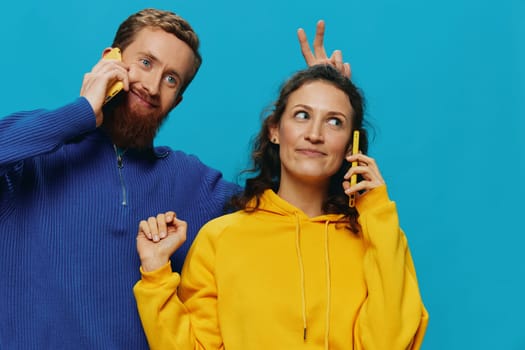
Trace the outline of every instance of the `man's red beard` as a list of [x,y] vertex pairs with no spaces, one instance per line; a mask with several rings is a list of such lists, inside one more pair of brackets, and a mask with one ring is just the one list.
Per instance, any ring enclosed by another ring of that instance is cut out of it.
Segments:
[[153,141],[162,123],[166,119],[167,114],[162,115],[158,108],[148,112],[141,111],[137,106],[130,106],[128,99],[128,93],[123,93],[122,96],[117,96],[118,100],[116,100],[114,106],[109,107],[107,111],[104,111],[104,120],[102,126],[104,130],[108,133],[115,145],[122,148],[129,148],[144,149],[153,147]]

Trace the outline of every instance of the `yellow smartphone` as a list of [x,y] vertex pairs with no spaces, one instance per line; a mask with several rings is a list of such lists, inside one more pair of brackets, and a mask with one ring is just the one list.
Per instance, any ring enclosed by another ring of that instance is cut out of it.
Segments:
[[[104,103],[105,104],[108,102],[121,91],[123,87],[123,83],[121,81],[117,81],[117,82],[107,89],[105,98]],[[105,54],[104,55],[104,59],[112,59],[121,60],[121,52],[119,48],[115,47]]]
[[[353,137],[352,151],[352,155],[358,153],[359,151],[359,130],[354,130]],[[349,206],[351,207],[355,207],[356,194],[352,193],[349,198]],[[357,182],[357,176],[358,175],[354,174],[351,176],[350,183],[350,187],[354,186]],[[353,161],[351,165],[353,167],[357,166],[358,162],[357,161]]]

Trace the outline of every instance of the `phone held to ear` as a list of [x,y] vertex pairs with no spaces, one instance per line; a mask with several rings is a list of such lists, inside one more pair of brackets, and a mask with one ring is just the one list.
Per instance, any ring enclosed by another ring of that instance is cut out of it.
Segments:
[[[352,151],[352,155],[357,154],[359,151],[359,130],[354,130],[353,137]],[[351,207],[355,207],[356,193],[351,193],[349,199],[349,206]],[[353,174],[351,177],[350,181],[350,185],[351,187],[357,184],[357,175]],[[353,167],[357,166],[358,162],[357,161],[353,161],[351,165]]]
[[[118,81],[110,87],[108,89],[106,92],[106,96],[104,102],[104,104],[106,104],[121,91],[123,87],[123,83],[120,81]],[[115,59],[120,61],[122,59],[121,56],[121,52],[119,48],[112,48],[110,51],[105,54],[104,55],[104,59]]]

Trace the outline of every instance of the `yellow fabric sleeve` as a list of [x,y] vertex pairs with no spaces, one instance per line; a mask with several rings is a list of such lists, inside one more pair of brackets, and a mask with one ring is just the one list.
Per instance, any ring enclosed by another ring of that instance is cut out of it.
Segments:
[[360,215],[358,220],[361,226],[363,238],[366,248],[364,259],[364,273],[368,291],[368,295],[360,310],[354,330],[354,345],[356,349],[374,350],[379,349],[410,349],[415,350],[421,347],[428,320],[428,314],[424,306],[420,295],[414,266],[404,233],[399,227],[396,205],[388,197],[386,186],[381,186],[374,189],[362,197],[357,203],[357,208]]
[[[172,272],[170,263],[153,272],[145,272],[141,269],[142,279],[135,285],[133,289],[142,323],[151,350],[180,349],[223,349],[222,340],[218,326],[217,313],[217,292],[215,286],[213,271],[214,250],[212,242],[203,234],[199,234],[188,254],[182,273],[185,279],[182,283],[185,291],[184,295],[177,295],[181,280],[179,274]],[[192,296],[188,300],[184,300],[189,296]]]

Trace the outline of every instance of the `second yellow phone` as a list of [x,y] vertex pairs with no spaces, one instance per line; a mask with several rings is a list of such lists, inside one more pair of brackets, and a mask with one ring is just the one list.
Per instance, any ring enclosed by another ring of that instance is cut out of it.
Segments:
[[[104,105],[108,102],[121,91],[123,87],[123,83],[120,81],[118,81],[110,87],[108,89],[106,92],[106,98],[105,96]],[[121,52],[119,48],[112,48],[110,51],[105,54],[104,55],[104,59],[112,59],[121,60]]]
[[[359,151],[359,130],[355,130],[353,134],[352,155],[357,154]],[[351,207],[355,207],[356,194],[352,193],[350,196],[349,201],[349,206]],[[350,187],[354,186],[357,182],[357,176],[358,175],[354,174],[351,176],[350,183]],[[358,162],[357,161],[353,161],[351,165],[353,167],[357,166]]]

